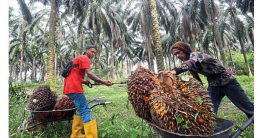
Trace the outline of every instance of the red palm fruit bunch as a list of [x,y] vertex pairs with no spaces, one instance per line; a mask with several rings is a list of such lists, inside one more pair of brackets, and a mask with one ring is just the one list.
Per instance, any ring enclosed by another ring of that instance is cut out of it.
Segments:
[[151,93],[151,89],[152,90],[160,86],[160,85],[157,78],[155,73],[150,70],[145,68],[140,65],[138,65],[138,68],[134,71],[131,74],[128,78],[127,80],[128,90],[128,94],[131,105],[132,104],[135,111],[136,115],[142,118],[147,120],[151,120],[149,104],[149,97]]
[[54,106],[56,103],[57,96],[55,92],[51,91],[50,87],[48,86],[41,86],[39,87],[32,92],[34,93],[30,96],[29,101],[29,103],[27,105],[27,109],[34,111],[43,111],[52,110]]
[[62,97],[59,101],[58,100],[54,107],[55,110],[61,110],[75,108],[76,107],[74,103],[69,97],[65,96],[66,97]]
[[151,95],[149,99],[151,108],[150,113],[151,111],[152,122],[153,122],[162,128],[171,132],[173,132],[190,135],[208,135],[213,133],[215,128],[215,114],[212,108],[212,104],[208,93],[205,89],[200,82],[193,78],[186,81],[183,81],[180,77],[169,74],[160,74],[158,77],[161,87],[153,90]]

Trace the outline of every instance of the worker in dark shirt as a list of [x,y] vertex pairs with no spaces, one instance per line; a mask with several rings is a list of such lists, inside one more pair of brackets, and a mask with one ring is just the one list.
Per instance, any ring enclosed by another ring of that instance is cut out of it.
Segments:
[[226,96],[230,99],[235,106],[236,106],[246,114],[248,118],[252,117],[254,114],[254,105],[251,103],[233,74],[229,73],[219,60],[214,58],[211,56],[201,52],[193,52],[188,44],[180,41],[171,46],[171,52],[179,59],[183,61],[183,62],[180,66],[176,67],[170,71],[165,71],[165,73],[171,73],[177,75],[182,73],[188,71],[198,80],[202,83],[202,82],[198,74],[199,73],[207,77],[208,85],[208,91],[211,97],[213,105],[213,108],[216,114],[218,110],[220,103],[223,97]]

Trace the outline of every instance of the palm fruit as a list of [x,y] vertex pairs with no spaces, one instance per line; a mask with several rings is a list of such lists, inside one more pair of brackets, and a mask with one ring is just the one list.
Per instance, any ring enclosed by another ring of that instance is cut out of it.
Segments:
[[160,83],[159,83],[155,73],[150,70],[145,68],[140,65],[138,65],[138,68],[133,72],[131,74],[128,78],[127,80],[128,90],[128,94],[131,105],[132,104],[135,111],[136,115],[142,118],[147,120],[151,120],[150,112],[149,101],[150,91],[160,86]]
[[149,99],[151,108],[150,110],[152,119],[152,123],[153,122],[162,128],[171,132],[173,132],[190,135],[207,135],[212,134],[215,128],[215,115],[212,108],[212,104],[209,96],[207,92],[200,82],[193,78],[188,81],[183,81],[180,77],[169,74],[168,75],[160,74],[158,78],[160,82],[161,86],[157,89],[153,90],[151,95]]
[[69,97],[65,96],[66,97],[63,97],[59,100],[57,102],[54,107],[55,110],[62,110],[67,109],[76,108],[75,104],[74,103]]
[[39,87],[32,92],[34,93],[30,96],[29,103],[27,105],[27,109],[34,111],[43,111],[52,110],[54,106],[56,103],[57,96],[55,92],[51,91],[50,87],[48,86],[41,86]]

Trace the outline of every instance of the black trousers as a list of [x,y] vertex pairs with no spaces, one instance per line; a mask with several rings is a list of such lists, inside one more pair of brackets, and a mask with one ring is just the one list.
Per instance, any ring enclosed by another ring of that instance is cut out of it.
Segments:
[[208,90],[211,97],[212,102],[214,106],[213,107],[214,110],[217,115],[217,112],[221,101],[224,96],[227,96],[235,106],[236,106],[246,114],[248,118],[252,117],[254,114],[254,106],[249,100],[244,91],[236,79],[230,83],[226,85],[222,86],[208,86]]

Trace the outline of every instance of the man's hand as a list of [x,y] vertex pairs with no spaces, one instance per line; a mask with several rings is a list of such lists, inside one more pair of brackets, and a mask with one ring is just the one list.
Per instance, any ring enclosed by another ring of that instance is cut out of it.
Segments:
[[106,80],[108,81],[102,81],[104,85],[105,84],[107,86],[112,86],[113,85],[110,81]]
[[91,84],[89,80],[85,80],[81,83],[87,85]]

